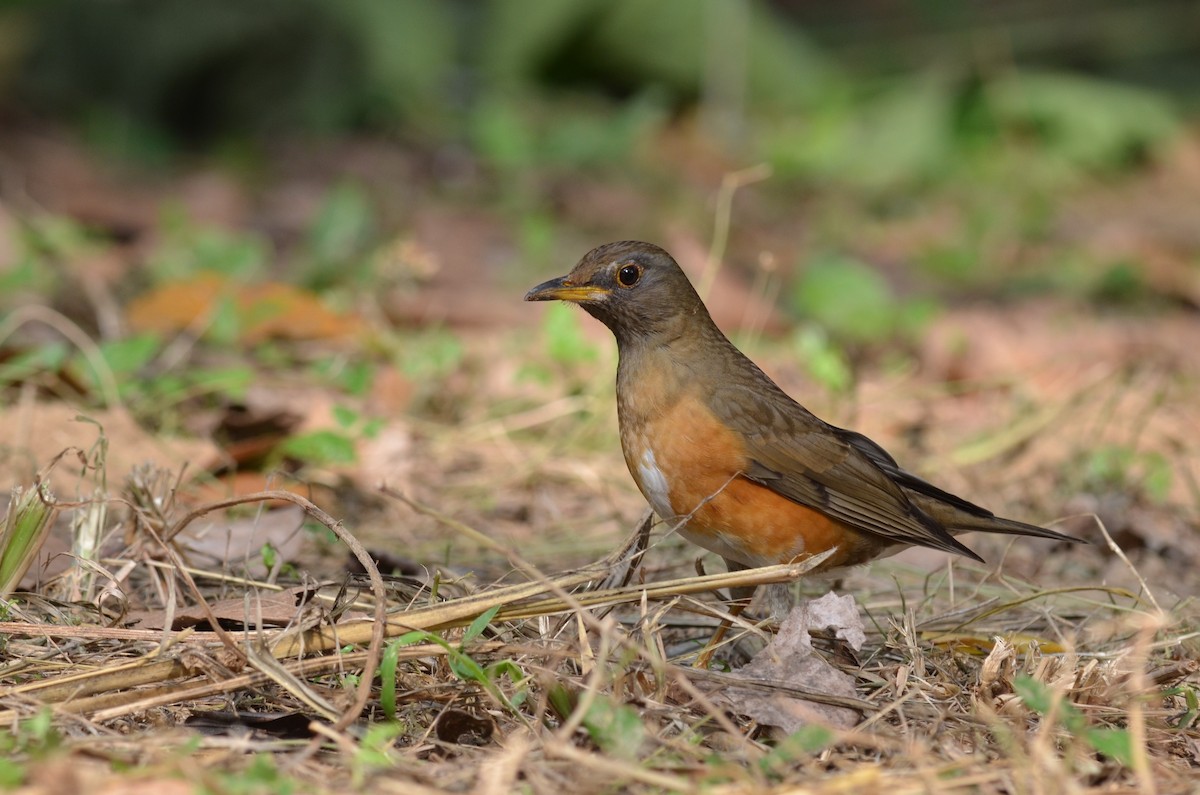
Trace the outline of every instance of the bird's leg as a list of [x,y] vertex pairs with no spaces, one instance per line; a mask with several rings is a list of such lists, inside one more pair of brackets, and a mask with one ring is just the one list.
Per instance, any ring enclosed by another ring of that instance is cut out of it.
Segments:
[[[692,666],[699,669],[707,669],[715,652],[722,642],[732,625],[731,621],[727,619],[722,621]],[[728,604],[728,611],[732,617],[736,618],[749,606],[756,590],[756,586],[739,586],[730,589],[731,598]],[[751,568],[737,561],[725,559],[727,570],[731,573]]]

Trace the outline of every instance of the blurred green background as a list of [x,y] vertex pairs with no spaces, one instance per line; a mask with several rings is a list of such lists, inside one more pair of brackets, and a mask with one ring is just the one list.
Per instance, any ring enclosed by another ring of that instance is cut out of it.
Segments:
[[[7,215],[21,220],[7,251],[28,264],[83,237],[137,250],[137,264],[168,261],[150,279],[219,263],[323,288],[381,279],[378,252],[401,238],[418,240],[460,285],[475,278],[514,290],[534,273],[566,266],[591,245],[616,237],[710,239],[718,189],[731,172],[764,163],[772,175],[736,206],[724,254],[748,276],[767,258],[786,283],[779,302],[795,315],[813,315],[850,339],[894,334],[920,321],[923,305],[886,309],[900,297],[997,296],[1052,292],[1101,301],[1195,303],[1196,231],[1190,119],[1200,96],[1200,3],[1178,0],[973,3],[865,0],[837,4],[789,1],[417,0],[9,0],[0,10],[0,153],[6,162],[0,194]],[[1168,184],[1112,199],[1113,186],[1149,175]],[[70,221],[66,231],[26,223],[49,216]],[[1097,227],[1133,230],[1098,236]],[[463,221],[466,207],[484,215]]]

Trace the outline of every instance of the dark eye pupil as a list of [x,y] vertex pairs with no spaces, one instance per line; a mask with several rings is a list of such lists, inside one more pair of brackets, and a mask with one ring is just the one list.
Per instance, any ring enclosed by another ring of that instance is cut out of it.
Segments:
[[631,265],[626,265],[619,271],[618,278],[621,284],[625,286],[632,286],[637,282],[640,276],[640,270],[637,266]]

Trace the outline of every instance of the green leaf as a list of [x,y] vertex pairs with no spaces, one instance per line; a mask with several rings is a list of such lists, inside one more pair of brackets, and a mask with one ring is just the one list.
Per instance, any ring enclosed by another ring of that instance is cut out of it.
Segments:
[[366,395],[372,386],[376,372],[375,364],[366,360],[349,362],[342,370],[336,383],[349,394],[360,397]]
[[807,725],[785,738],[760,760],[760,767],[767,772],[779,771],[792,767],[797,759],[820,752],[835,741],[836,736],[832,730],[822,726]]
[[1167,502],[1175,475],[1175,468],[1165,455],[1156,451],[1144,453],[1142,457],[1143,474],[1142,479],[1142,484],[1148,496],[1154,501],[1160,504]]
[[1119,762],[1126,767],[1133,767],[1134,759],[1132,737],[1128,731],[1123,729],[1095,728],[1088,728],[1083,737],[1093,749]]
[[277,450],[284,455],[298,459],[304,462],[317,465],[348,464],[357,461],[357,454],[353,439],[342,433],[331,430],[319,430],[291,437],[279,445]]
[[47,372],[54,372],[61,368],[69,356],[69,349],[66,343],[56,341],[48,343],[18,354],[0,364],[0,383],[12,383],[24,381],[32,376]]
[[219,395],[235,399],[241,399],[256,379],[256,373],[250,366],[238,365],[225,368],[191,371],[186,379],[187,389],[190,393]]
[[483,633],[499,611],[501,606],[495,605],[477,617],[469,626],[464,634],[461,645],[465,646],[469,642]]
[[247,233],[235,234],[219,229],[196,226],[178,209],[168,209],[160,226],[163,233],[162,243],[148,256],[147,269],[158,284],[184,279],[203,271],[219,273],[241,281],[248,281],[265,275],[270,255],[270,246],[264,237]]
[[448,663],[451,670],[457,677],[465,681],[472,681],[480,684],[490,689],[492,684],[486,673],[485,669],[473,658],[459,650],[455,650],[448,657]]
[[371,242],[375,225],[373,208],[365,191],[357,184],[346,182],[335,187],[327,196],[309,232],[308,248],[311,265],[306,281],[309,285],[322,286],[346,282],[348,277],[353,278],[363,275],[369,261],[365,254]]
[[387,645],[380,661],[379,674],[381,684],[380,695],[381,706],[388,720],[396,720],[396,681],[398,668],[399,652],[404,645],[398,640]]
[[465,349],[461,341],[453,333],[443,330],[435,329],[416,336],[409,340],[403,349],[402,356],[398,363],[404,373],[415,381],[423,382],[435,380],[449,374],[459,367],[465,354]]
[[810,261],[792,293],[792,305],[804,318],[816,321],[836,335],[859,341],[875,341],[885,338],[895,327],[895,298],[886,280],[874,269],[857,260],[845,256],[829,255]]
[[10,759],[0,758],[0,789],[7,790],[16,788],[24,782],[27,770],[25,765]]
[[842,349],[830,341],[828,337],[820,327],[806,326],[798,330],[793,339],[793,344],[797,348],[801,362],[810,376],[828,389],[835,392],[847,392],[853,384],[853,376],[850,365]]
[[547,352],[554,361],[565,364],[596,361],[599,355],[597,347],[588,340],[584,334],[580,322],[582,314],[566,304],[556,302],[548,307],[543,320],[543,331],[547,344]]
[[444,644],[441,638],[434,635],[424,630],[414,630],[400,636],[395,639],[394,644],[398,646],[404,646],[415,645],[419,643],[436,642],[440,644]]
[[[15,488],[10,499],[8,510],[0,529],[0,598],[8,596],[17,586],[37,555],[50,531],[58,510],[54,498],[45,483],[27,489]],[[34,718],[30,719],[28,726],[35,729],[48,720],[40,711]]]
[[617,703],[606,697],[599,697],[591,704],[583,721],[583,725],[594,742],[606,752],[623,759],[632,759],[636,757],[646,735],[645,727],[637,710],[628,705]]
[[360,431],[362,438],[369,439],[373,439],[377,437],[382,429],[386,426],[386,421],[382,418],[374,418],[364,423]]
[[1043,683],[1027,675],[1021,675],[1014,678],[1014,691],[1028,708],[1040,715],[1045,715],[1049,713],[1056,699],[1053,691]]
[[116,376],[135,373],[149,363],[160,348],[161,340],[157,334],[148,332],[119,340],[104,342],[100,347],[104,360]]
[[342,405],[335,405],[332,409],[332,415],[336,423],[342,428],[348,430],[359,421],[361,415],[353,409]]
[[264,543],[261,548],[260,553],[264,565],[269,571],[273,568],[278,559],[278,551],[271,543]]
[[548,693],[549,703],[559,718],[565,720],[570,716],[575,707],[577,699],[573,691],[560,683],[556,683],[550,689]]
[[490,163],[501,170],[516,171],[529,167],[535,162],[537,147],[535,132],[529,119],[516,110],[517,104],[505,101],[486,101],[476,104],[470,119],[470,134],[474,148]]
[[1180,128],[1177,113],[1165,95],[1133,86],[1075,75],[1023,70],[996,82],[987,91],[987,100],[998,121],[1026,133],[1033,129],[1047,149],[1080,166],[1095,169],[1115,169],[1134,161],[1147,150],[1171,137]]
[[1061,724],[1073,735],[1078,736],[1086,729],[1086,719],[1076,706],[1063,699],[1049,686],[1027,675],[1014,678],[1014,691],[1031,710],[1044,717],[1056,710]]

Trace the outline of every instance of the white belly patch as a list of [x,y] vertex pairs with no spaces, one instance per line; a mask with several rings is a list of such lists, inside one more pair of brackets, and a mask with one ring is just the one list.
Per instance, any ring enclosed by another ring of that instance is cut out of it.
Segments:
[[676,515],[670,503],[669,486],[665,476],[658,466],[653,451],[647,446],[638,465],[641,483],[644,490],[644,494],[654,511],[664,520],[670,520]]

